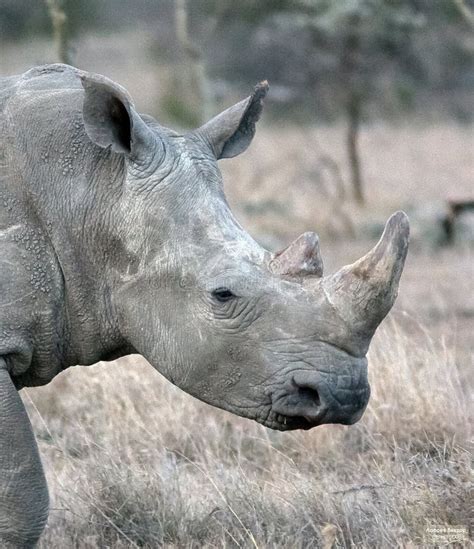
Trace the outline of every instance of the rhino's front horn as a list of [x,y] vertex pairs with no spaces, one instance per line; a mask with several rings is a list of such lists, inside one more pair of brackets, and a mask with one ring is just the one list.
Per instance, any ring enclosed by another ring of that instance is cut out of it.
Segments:
[[300,276],[313,275],[319,277],[323,276],[323,264],[319,244],[319,239],[316,233],[312,232],[307,232],[301,235],[286,248],[282,251],[276,253],[270,263],[270,269],[276,274],[287,276]]
[[345,266],[335,274],[322,280],[322,284],[328,299],[353,332],[368,343],[377,327],[390,310],[397,296],[398,286],[408,249],[409,233],[409,223],[407,215],[400,211],[391,216],[387,222],[383,234],[376,246],[363,257],[351,265]]

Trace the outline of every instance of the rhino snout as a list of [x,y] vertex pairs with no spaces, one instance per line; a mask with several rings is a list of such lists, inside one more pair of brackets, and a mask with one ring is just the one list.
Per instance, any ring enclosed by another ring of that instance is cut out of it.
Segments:
[[308,429],[322,424],[335,423],[349,425],[358,421],[362,416],[369,400],[370,390],[365,369],[356,367],[356,371],[350,374],[335,376],[326,376],[316,371],[299,371],[290,375],[290,379],[283,386],[272,394],[272,412],[281,429]]

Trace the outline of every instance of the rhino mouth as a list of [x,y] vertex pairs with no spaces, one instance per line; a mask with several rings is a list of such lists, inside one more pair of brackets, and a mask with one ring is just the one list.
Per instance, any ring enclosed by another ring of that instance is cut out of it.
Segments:
[[253,419],[265,427],[275,430],[282,431],[304,430],[308,430],[323,424],[327,422],[324,419],[324,415],[321,416],[320,421],[315,420],[314,418],[294,415],[287,415],[278,413],[271,409],[267,417],[263,419],[254,417]]
[[[370,388],[364,371],[353,372],[345,376],[334,378],[330,384],[328,379],[317,372],[300,371],[293,374],[289,380],[272,393],[269,414],[262,423],[271,428],[279,430],[294,430],[298,429],[307,430],[320,425],[332,423],[347,425],[355,424],[362,416],[368,403],[370,392]],[[361,365],[364,370],[365,361],[361,361]]]
[[313,418],[302,416],[290,416],[276,413],[274,418],[272,428],[283,431],[290,430],[308,430],[321,424],[324,423],[322,416],[321,418],[322,422],[316,422]]
[[364,404],[357,411],[347,414],[336,417],[329,409],[321,410],[317,417],[310,415],[289,415],[276,412],[273,409],[264,421],[257,420],[265,426],[272,429],[281,431],[304,430],[308,430],[321,425],[333,423],[345,425],[351,425],[357,422],[362,416],[365,410]]

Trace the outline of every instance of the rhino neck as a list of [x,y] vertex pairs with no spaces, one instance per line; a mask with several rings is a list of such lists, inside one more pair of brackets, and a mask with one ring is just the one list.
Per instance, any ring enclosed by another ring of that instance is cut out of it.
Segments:
[[93,364],[101,360],[107,360],[128,354],[130,350],[120,335],[110,305],[111,288],[109,282],[114,279],[109,273],[110,255],[118,252],[109,238],[114,217],[114,205],[108,193],[120,195],[120,186],[124,176],[123,163],[119,156],[96,150],[88,163],[82,165],[75,177],[68,179],[56,177],[49,181],[48,192],[43,195],[35,192],[34,207],[38,225],[50,244],[62,282],[61,292],[55,298],[62,313],[60,341],[62,368],[77,364],[86,365]]
[[111,304],[112,286],[115,279],[115,273],[111,266],[115,258],[123,253],[118,239],[110,236],[114,233],[113,223],[117,220],[115,208],[107,194],[111,192],[118,200],[120,196],[120,187],[124,177],[124,166],[120,158],[115,155],[105,162],[105,173],[95,169],[88,180],[84,195],[73,201],[71,216],[63,217],[53,224],[54,232],[51,237],[64,280],[64,295],[71,355],[65,358],[72,364],[92,364],[100,360],[109,360],[117,358],[133,351],[125,342],[120,334]]

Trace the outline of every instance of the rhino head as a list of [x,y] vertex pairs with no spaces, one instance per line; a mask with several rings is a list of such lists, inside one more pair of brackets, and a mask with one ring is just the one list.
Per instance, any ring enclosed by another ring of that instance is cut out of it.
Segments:
[[84,88],[83,119],[88,137],[97,145],[122,157],[125,173],[119,196],[108,197],[113,214],[104,248],[111,314],[123,339],[175,385],[205,402],[278,430],[307,429],[326,423],[352,424],[362,416],[369,398],[366,354],[373,334],[394,303],[408,247],[409,224],[405,213],[399,212],[390,217],[380,241],[365,257],[333,274],[325,277],[316,233],[305,233],[276,255],[262,248],[236,221],[225,198],[217,161],[242,153],[252,141],[268,85],[260,83],[250,97],[229,108],[198,129],[182,135],[165,128],[151,118],[138,115],[126,90],[104,78],[84,73],[81,80]]

